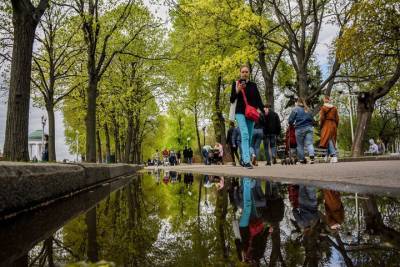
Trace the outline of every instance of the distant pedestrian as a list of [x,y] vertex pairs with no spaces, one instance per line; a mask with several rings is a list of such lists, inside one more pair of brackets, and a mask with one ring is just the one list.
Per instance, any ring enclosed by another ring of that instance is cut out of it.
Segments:
[[186,145],[183,151],[183,155],[184,161],[186,163],[188,163],[189,159],[188,154],[188,149]]
[[324,103],[320,110],[320,124],[321,132],[320,147],[327,149],[326,162],[329,156],[331,163],[336,163],[338,162],[337,158],[336,147],[337,134],[337,130],[339,123],[339,118],[338,111],[336,107],[330,103],[330,97],[325,95],[323,99]]
[[380,139],[378,139],[377,142],[379,154],[383,155],[384,153],[385,155],[386,149],[384,142]]
[[264,135],[263,143],[267,161],[266,165],[271,165],[271,160],[273,164],[277,163],[276,156],[277,158],[277,152],[276,148],[277,144],[277,139],[281,132],[281,124],[280,119],[278,114],[272,110],[270,105],[266,103],[264,110],[265,114],[265,118],[263,127]]
[[192,164],[193,160],[193,151],[191,147],[189,147],[188,150],[188,164]]
[[257,161],[259,157],[259,155],[261,143],[263,141],[264,137],[263,128],[262,124],[261,119],[259,121],[255,123],[252,137],[251,154],[251,161],[254,167],[258,165]]
[[[240,163],[240,158],[238,152],[238,148],[240,145],[240,131],[235,126],[235,124],[232,120],[230,123],[230,127],[227,134],[227,144],[229,148],[230,153],[232,160],[233,167],[234,166],[236,166],[236,164],[235,155],[238,160]],[[235,138],[238,134],[239,136],[239,142],[237,142],[236,138]],[[236,133],[235,132],[236,128],[239,133],[234,134]]]
[[374,139],[371,138],[369,141],[370,145],[368,152],[374,155],[377,155],[379,153],[379,149],[377,144],[375,143]]
[[176,154],[177,159],[177,163],[180,164],[181,162],[181,152],[179,149],[178,152]]
[[203,157],[204,161],[204,164],[207,165],[211,165],[210,157],[210,153],[212,153],[212,147],[209,145],[205,145],[204,147],[203,145],[202,152]]
[[304,152],[304,146],[306,146],[309,154],[310,159],[310,163],[313,164],[315,159],[315,155],[313,143],[313,137],[314,129],[313,127],[314,121],[312,113],[307,106],[306,102],[303,98],[299,98],[296,104],[296,106],[292,111],[289,117],[289,125],[294,125],[295,129],[296,138],[297,144],[297,152],[300,163],[307,163]]

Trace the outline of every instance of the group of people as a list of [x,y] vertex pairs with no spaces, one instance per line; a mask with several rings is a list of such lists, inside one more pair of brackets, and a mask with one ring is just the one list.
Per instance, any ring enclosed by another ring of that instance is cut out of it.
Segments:
[[[327,189],[321,189],[322,199],[317,199],[318,191],[316,187],[301,185],[288,185],[287,188],[279,183],[267,181],[263,190],[261,180],[245,177],[243,178],[231,178],[227,188],[229,199],[235,213],[233,221],[233,229],[235,237],[235,243],[239,260],[249,263],[253,263],[256,267],[260,259],[264,257],[265,249],[270,237],[272,241],[272,247],[279,246],[280,240],[280,223],[283,219],[287,207],[284,203],[285,191],[288,193],[291,211],[294,220],[291,220],[296,233],[302,235],[303,245],[305,246],[307,254],[315,254],[305,256],[310,257],[316,256],[318,250],[317,245],[321,236],[331,234],[335,235],[339,230],[344,221],[345,215],[344,206],[339,192]],[[319,209],[319,202],[323,203],[324,209]]]
[[[230,148],[232,159],[236,166],[235,156],[239,161],[240,165],[250,169],[257,164],[256,160],[259,155],[261,141],[264,141],[264,149],[266,154],[267,166],[277,162],[276,142],[281,130],[281,123],[278,115],[269,106],[262,103],[261,97],[256,84],[249,80],[250,74],[249,66],[242,66],[240,69],[240,79],[232,84],[231,97],[230,95],[231,110],[230,114],[231,126],[228,132],[227,141]],[[314,115],[303,98],[298,98],[296,106],[292,111],[288,120],[289,126],[294,128],[295,133],[297,156],[299,163],[307,163],[305,156],[304,147],[306,147],[311,163],[314,163],[315,159],[314,143],[313,139],[314,133]],[[331,104],[329,96],[323,98],[324,103],[320,110],[320,122],[321,134],[320,147],[327,149],[327,157],[330,157],[330,162],[337,162],[336,144],[337,130],[339,119],[337,108]],[[235,120],[238,127],[235,128],[233,120]]]
[[211,165],[212,163],[217,164],[223,164],[224,149],[223,148],[222,144],[221,144],[217,142],[214,147],[212,147],[209,145],[204,145],[202,149],[202,155],[204,160],[204,164],[207,165]]
[[[173,166],[176,165],[181,164],[182,160],[182,154],[180,150],[179,149],[176,153],[173,149],[169,150],[167,148],[163,148],[165,149],[161,151],[161,156],[159,150],[157,149],[155,154],[154,154],[152,159],[148,159],[147,165],[149,166],[156,165],[169,165]],[[185,163],[192,164],[193,158],[193,152],[190,146],[189,149],[186,145],[183,151],[183,159]]]

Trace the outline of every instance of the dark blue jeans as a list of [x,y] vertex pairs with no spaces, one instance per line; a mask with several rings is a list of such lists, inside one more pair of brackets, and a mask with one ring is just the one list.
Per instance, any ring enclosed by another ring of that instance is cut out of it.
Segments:
[[264,134],[263,133],[263,129],[260,129],[256,128],[253,130],[252,147],[253,151],[252,151],[256,156],[258,158],[260,150],[261,143],[263,139]]
[[305,145],[307,149],[310,157],[312,156],[313,157],[315,153],[314,154],[313,137],[313,130],[314,130],[312,126],[306,126],[308,127],[296,128],[295,130],[297,145],[297,152],[299,160],[304,160],[305,158],[304,151],[304,147]]
[[267,162],[271,162],[272,158],[276,158],[276,142],[277,136],[273,134],[269,134],[264,136],[264,141],[263,139],[264,144],[264,148]]

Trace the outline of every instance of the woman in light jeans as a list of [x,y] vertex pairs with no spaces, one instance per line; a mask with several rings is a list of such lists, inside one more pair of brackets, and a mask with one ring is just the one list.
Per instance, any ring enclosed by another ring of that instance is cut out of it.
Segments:
[[309,154],[310,159],[310,163],[313,164],[314,162],[314,155],[315,155],[313,143],[313,136],[314,130],[313,126],[314,122],[313,116],[307,105],[305,99],[299,98],[296,104],[296,106],[292,111],[289,117],[289,125],[294,125],[297,144],[297,152],[300,163],[307,164],[304,153],[304,145],[307,149]]
[[257,85],[253,82],[249,81],[250,74],[250,70],[248,66],[242,66],[240,69],[240,80],[236,81],[232,84],[232,89],[230,98],[230,102],[234,104],[236,100],[235,118],[241,133],[241,151],[242,151],[244,167],[251,169],[253,168],[250,162],[250,149],[252,142],[252,138],[254,125],[254,121],[250,120],[245,117],[245,104],[243,96],[243,92],[246,96],[248,104],[258,109],[258,113],[259,112],[263,111],[263,105],[260,94],[258,90]]

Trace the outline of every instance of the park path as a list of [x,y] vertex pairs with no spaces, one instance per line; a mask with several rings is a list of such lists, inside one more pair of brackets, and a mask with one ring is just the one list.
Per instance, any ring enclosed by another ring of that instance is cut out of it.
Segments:
[[[298,183],[309,184],[343,191],[371,193],[381,193],[400,196],[400,160],[391,160],[389,161],[373,161],[351,162],[342,162],[334,164],[326,163],[321,163],[310,165],[296,165],[286,166],[280,165],[266,166],[262,165],[249,170],[242,167],[236,167],[228,165],[184,165],[165,167],[158,167],[167,170],[181,172],[234,177],[250,177],[268,179],[290,183]],[[147,167],[148,171],[155,167]]]

